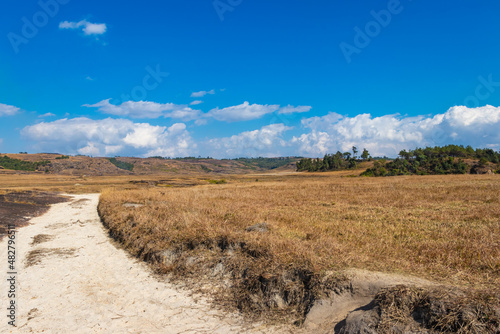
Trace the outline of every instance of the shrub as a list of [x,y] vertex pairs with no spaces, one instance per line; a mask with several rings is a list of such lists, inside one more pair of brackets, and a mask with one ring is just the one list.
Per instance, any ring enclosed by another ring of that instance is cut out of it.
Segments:
[[209,183],[214,184],[223,184],[227,183],[225,179],[217,180],[212,179],[208,180]]
[[131,163],[129,163],[117,160],[116,158],[109,158],[108,160],[114,165],[119,168],[122,169],[130,171],[132,171],[134,167],[135,166]]

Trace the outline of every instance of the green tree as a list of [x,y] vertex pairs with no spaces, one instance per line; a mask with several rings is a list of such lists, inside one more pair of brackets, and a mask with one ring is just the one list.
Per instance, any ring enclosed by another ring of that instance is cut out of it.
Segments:
[[353,146],[352,148],[353,154],[353,158],[356,159],[356,155],[358,152],[358,151],[357,147]]
[[369,159],[370,155],[367,149],[365,148],[364,148],[362,153],[361,156],[362,159],[365,160]]

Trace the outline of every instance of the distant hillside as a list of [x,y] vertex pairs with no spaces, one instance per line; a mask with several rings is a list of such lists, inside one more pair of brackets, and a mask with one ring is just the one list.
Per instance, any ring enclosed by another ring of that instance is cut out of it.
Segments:
[[376,161],[373,167],[366,170],[361,176],[385,176],[408,175],[430,175],[453,174],[487,174],[500,173],[500,152],[496,152],[491,149],[474,149],[469,146],[466,147],[454,145],[449,145],[442,147],[433,147],[419,148],[408,151],[404,150],[399,153],[399,157],[392,161],[387,162],[383,160]]
[[281,158],[243,158],[230,160],[226,159],[222,160],[207,158],[189,158],[167,159],[160,157],[143,158],[123,157],[107,158],[103,157],[69,156],[53,153],[41,153],[39,154],[0,154],[0,171],[5,172],[15,170],[26,173],[30,172],[54,174],[69,175],[137,175],[160,174],[241,174],[252,172],[264,172],[270,170],[295,171],[298,158],[293,157]]

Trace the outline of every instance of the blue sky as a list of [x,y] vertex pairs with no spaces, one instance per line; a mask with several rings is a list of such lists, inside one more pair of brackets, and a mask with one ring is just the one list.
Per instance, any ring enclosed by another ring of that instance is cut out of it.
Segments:
[[396,0],[384,1],[302,1],[224,0],[106,1],[48,0],[19,2],[8,0],[3,3],[0,48],[0,152],[53,152],[99,156],[180,156],[197,155],[218,157],[298,155],[315,157],[356,146],[368,148],[372,154],[394,156],[402,149],[431,145],[460,144],[500,149],[500,101],[500,3],[492,0],[464,1]]

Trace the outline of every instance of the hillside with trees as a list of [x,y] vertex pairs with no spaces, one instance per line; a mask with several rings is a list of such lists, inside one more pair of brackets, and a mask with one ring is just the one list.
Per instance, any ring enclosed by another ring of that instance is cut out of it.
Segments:
[[147,158],[127,157],[92,157],[81,155],[70,156],[57,153],[50,153],[28,154],[23,152],[18,154],[12,154],[8,153],[0,155],[0,174],[15,171],[20,173],[43,172],[49,174],[98,176],[107,175],[142,175],[165,174],[182,174],[186,175],[193,174],[244,174],[253,172],[280,171],[293,171],[300,157],[250,158],[224,159],[220,160],[211,158],[193,157],[173,158],[156,156]]
[[4,157],[0,157],[0,166],[5,169],[24,171],[36,171],[41,167],[50,164],[50,161],[46,160],[39,161],[33,162],[19,159],[11,158],[6,155],[2,156]]
[[359,152],[357,148],[353,147],[352,152],[345,152],[343,153],[339,151],[334,154],[326,154],[323,159],[317,158],[318,159],[305,158],[301,159],[297,164],[297,171],[306,171],[310,172],[325,171],[334,171],[350,169],[354,169],[358,166],[358,162],[370,160],[371,157],[368,151],[365,148],[359,157],[357,155]]
[[454,145],[449,145],[442,147],[434,147],[418,148],[410,151],[402,150],[397,159],[390,161],[381,160],[375,162],[373,167],[366,170],[360,176],[385,176],[408,175],[431,175],[454,174],[473,174],[500,173],[500,152],[496,152],[491,149],[474,149],[470,146],[465,147]]

